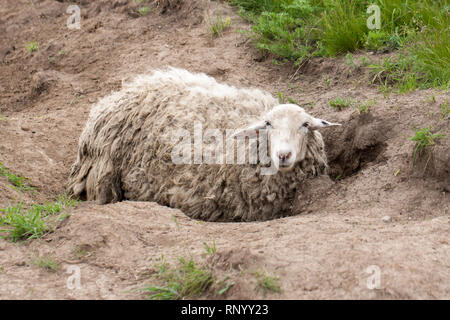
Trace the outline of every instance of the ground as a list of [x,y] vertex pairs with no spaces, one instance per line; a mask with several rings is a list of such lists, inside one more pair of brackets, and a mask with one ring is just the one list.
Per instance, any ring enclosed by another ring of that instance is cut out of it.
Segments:
[[[441,106],[449,97],[448,92],[432,89],[399,94],[385,94],[369,82],[371,78],[365,69],[351,64],[346,58],[316,58],[300,68],[287,64],[281,65],[254,49],[246,34],[238,31],[250,28],[227,3],[216,1],[150,1],[148,14],[139,14],[140,1],[122,0],[74,1],[81,9],[81,29],[68,29],[66,8],[73,2],[4,0],[0,5],[0,162],[14,172],[28,178],[38,191],[14,191],[5,177],[0,177],[0,208],[19,200],[29,204],[49,201],[65,191],[65,184],[76,156],[78,140],[92,105],[101,97],[121,88],[122,81],[140,73],[170,65],[208,74],[222,82],[241,87],[256,87],[292,98],[314,115],[344,125],[324,133],[331,167],[330,179],[305,185],[296,205],[297,215],[277,220],[247,223],[211,223],[192,220],[180,211],[148,202],[124,202],[106,205],[84,202],[70,211],[71,215],[52,232],[39,239],[16,243],[0,238],[0,299],[143,299],[148,296],[141,289],[153,283],[152,268],[162,256],[171,263],[181,256],[189,256],[209,266],[218,280],[227,276],[236,284],[222,295],[212,289],[199,298],[253,299],[258,298],[283,299],[450,299],[449,139],[443,139],[413,165],[412,156],[415,144],[410,139],[417,129],[429,126],[434,131],[449,135],[449,116],[442,115]],[[256,289],[256,271],[278,276],[282,291],[265,293]],[[231,27],[218,37],[211,36],[210,23],[217,14],[231,18]],[[31,263],[36,256],[50,256],[61,264],[61,268],[55,273]],[[70,265],[80,267],[81,287],[69,289]],[[330,108],[329,101],[339,96],[353,100],[352,106],[341,110]],[[380,271],[380,287],[371,290],[370,281],[373,268]],[[354,59],[358,64],[361,56],[374,60],[384,57],[367,53],[354,53]],[[355,107],[370,100],[376,101],[367,114]],[[204,246],[215,241],[217,251],[213,256],[207,255]],[[35,40],[39,49],[31,53],[25,45]]]

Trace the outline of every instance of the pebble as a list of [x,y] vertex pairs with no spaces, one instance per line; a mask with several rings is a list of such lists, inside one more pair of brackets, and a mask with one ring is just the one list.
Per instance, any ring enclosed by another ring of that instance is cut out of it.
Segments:
[[384,216],[382,219],[383,222],[387,222],[386,223],[391,221],[391,217],[389,216]]

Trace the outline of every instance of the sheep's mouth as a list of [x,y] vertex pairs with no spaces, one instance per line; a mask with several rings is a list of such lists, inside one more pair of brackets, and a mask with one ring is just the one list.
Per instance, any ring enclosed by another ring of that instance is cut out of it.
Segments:
[[278,166],[278,170],[282,172],[286,172],[291,170],[293,168],[293,164],[292,163],[286,164],[288,163],[280,163]]

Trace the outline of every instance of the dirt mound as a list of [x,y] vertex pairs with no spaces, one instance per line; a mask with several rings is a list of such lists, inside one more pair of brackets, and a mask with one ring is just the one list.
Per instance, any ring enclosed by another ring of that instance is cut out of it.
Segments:
[[371,112],[365,113],[355,112],[350,115],[349,119],[343,121],[342,126],[337,127],[333,127],[324,132],[324,137],[330,169],[329,173],[333,178],[338,179],[344,178],[362,169],[369,164],[375,164],[386,159],[382,154],[386,148],[390,130],[394,122],[382,117],[374,117]]
[[[342,127],[323,130],[331,169],[331,178],[312,179],[300,187],[294,209],[298,215],[270,221],[245,223],[211,223],[191,220],[180,211],[147,202],[124,202],[103,206],[88,202],[82,203],[55,231],[40,239],[16,244],[0,238],[0,299],[145,299],[143,287],[154,284],[149,272],[162,255],[172,263],[179,257],[192,257],[201,264],[210,264],[215,277],[236,283],[222,296],[213,291],[201,298],[251,299],[256,298],[314,299],[327,298],[387,299],[399,298],[420,299],[450,299],[449,200],[448,195],[449,118],[442,115],[443,105],[449,98],[448,92],[428,90],[400,94],[381,92],[372,86],[363,71],[348,64],[345,57],[330,59],[315,59],[302,68],[272,63],[271,59],[262,60],[246,36],[236,30],[250,28],[224,1],[154,1],[141,3],[133,0],[32,1],[2,0],[0,8],[0,161],[13,172],[30,180],[39,189],[34,192],[15,191],[6,177],[0,177],[0,208],[21,199],[27,203],[40,203],[51,200],[64,191],[71,166],[75,160],[79,137],[92,105],[99,99],[120,88],[123,79],[168,65],[208,73],[222,82],[241,87],[257,87],[292,98],[313,115],[334,122],[343,123]],[[413,166],[412,159],[415,143],[410,140],[416,129],[431,127],[433,133],[441,133],[446,136],[438,141]],[[270,293],[265,296],[258,290],[255,272],[272,274],[280,279],[281,293]],[[212,37],[209,24],[217,14],[231,18],[231,26],[219,37]],[[81,30],[67,29],[67,6],[77,4],[81,10]],[[381,279],[380,288],[373,290],[367,287],[368,267],[379,267]],[[32,262],[37,257],[49,256],[61,266],[55,273]],[[339,96],[353,100],[352,106],[341,110],[330,109],[329,101]],[[80,269],[81,288],[70,289],[66,283],[75,267]],[[356,106],[368,100],[375,100],[368,114],[358,114]],[[210,245],[214,242],[217,250],[213,257],[206,253],[204,243]],[[35,40],[39,50],[31,52],[25,46]],[[141,5],[151,8],[145,15],[138,12]],[[359,63],[360,55],[354,54],[354,61]]]

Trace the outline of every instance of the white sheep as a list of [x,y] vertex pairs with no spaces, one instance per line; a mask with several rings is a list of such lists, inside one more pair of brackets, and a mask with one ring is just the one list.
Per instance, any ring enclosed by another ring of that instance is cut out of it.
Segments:
[[[80,137],[78,156],[71,173],[68,185],[69,191],[76,196],[105,203],[123,200],[155,201],[161,204],[180,209],[190,217],[210,221],[241,221],[264,220],[290,215],[292,202],[298,186],[305,178],[326,173],[327,163],[322,136],[316,129],[336,124],[316,118],[306,113],[303,108],[293,104],[279,104],[270,94],[257,89],[240,89],[220,83],[204,74],[195,74],[177,68],[169,68],[136,77],[132,82],[124,84],[122,89],[102,99],[93,107],[85,128]],[[242,159],[242,150],[234,145],[245,146],[245,136],[249,137],[249,149],[259,151],[258,163],[236,164],[236,158]],[[229,129],[245,128],[231,135]],[[269,161],[263,163],[264,154],[269,155]],[[225,142],[220,140],[220,135],[225,138]]]

